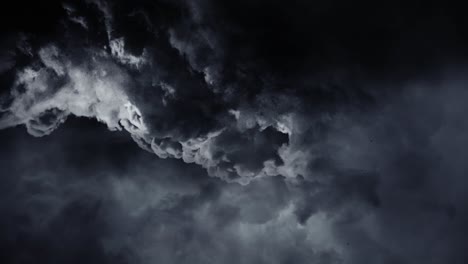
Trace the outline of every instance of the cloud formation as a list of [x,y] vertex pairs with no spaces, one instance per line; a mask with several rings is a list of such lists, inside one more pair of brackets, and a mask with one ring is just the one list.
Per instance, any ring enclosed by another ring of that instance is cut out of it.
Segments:
[[[407,4],[419,10],[418,16],[398,4],[385,1],[379,7],[361,3],[317,3],[268,1],[115,1],[93,0],[56,2],[32,7],[51,13],[41,24],[13,23],[17,28],[6,30],[0,44],[0,79],[3,90],[0,99],[0,132],[13,140],[2,151],[4,171],[13,171],[3,185],[21,187],[7,191],[1,209],[7,215],[0,243],[14,248],[12,240],[22,243],[29,262],[40,256],[39,241],[46,243],[45,262],[114,262],[120,258],[125,263],[348,263],[464,263],[467,257],[463,247],[466,217],[465,175],[466,85],[466,20],[451,4]],[[123,133],[152,155],[138,152],[125,142]],[[15,134],[22,130],[15,126],[25,126],[28,133],[39,138],[37,142]],[[96,128],[87,119],[97,120],[113,133]],[[7,229],[19,218],[24,220],[22,228]],[[18,6],[19,17],[32,16]],[[112,160],[119,153],[128,153],[123,159]],[[48,149],[41,142],[54,143]],[[16,207],[8,204],[17,197]],[[65,248],[63,255],[55,253]]]
[[[118,35],[114,17],[109,3],[99,1],[88,4],[96,7],[104,16],[103,25],[109,39],[103,48],[87,47],[85,43],[80,44],[58,43],[45,45],[38,48],[35,62],[16,73],[16,78],[10,93],[9,105],[5,107],[1,123],[2,128],[24,124],[32,136],[48,135],[63,122],[68,115],[93,118],[104,123],[112,130],[125,129],[145,149],[153,152],[162,158],[172,157],[199,164],[206,168],[211,174],[222,178],[246,183],[252,178],[272,173],[278,174],[274,169],[281,161],[277,150],[288,143],[287,126],[275,117],[264,118],[253,112],[246,115],[238,110],[227,108],[227,103],[223,98],[226,94],[223,86],[213,87],[216,81],[212,75],[204,69],[197,69],[184,61],[186,51],[179,47],[174,37],[170,37],[158,47],[143,46],[139,55],[134,55],[126,51],[126,38]],[[64,6],[68,16],[77,11],[70,3]],[[166,33],[175,32],[168,28]],[[72,41],[78,40],[72,36]],[[195,73],[189,70],[201,71]],[[234,90],[228,93],[238,93]]]

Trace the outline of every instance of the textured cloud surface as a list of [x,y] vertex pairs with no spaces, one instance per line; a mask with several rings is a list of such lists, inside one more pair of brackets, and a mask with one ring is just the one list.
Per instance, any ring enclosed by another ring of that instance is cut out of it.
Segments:
[[0,66],[0,167],[2,175],[0,201],[0,242],[2,263],[405,263],[466,263],[466,221],[468,220],[466,185],[467,106],[466,73],[468,23],[460,7],[447,3],[397,3],[388,1],[373,5],[361,2],[255,1],[224,1],[200,0],[120,1],[88,0],[17,3],[1,13]]

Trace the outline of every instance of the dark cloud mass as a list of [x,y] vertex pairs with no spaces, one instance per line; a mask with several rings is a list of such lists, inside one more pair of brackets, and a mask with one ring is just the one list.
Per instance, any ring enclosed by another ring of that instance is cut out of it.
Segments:
[[74,0],[66,1],[14,1],[0,10],[0,263],[313,263],[321,264],[468,263],[468,246],[467,145],[468,24],[463,7],[449,1],[382,1],[371,4],[365,1],[155,0]]

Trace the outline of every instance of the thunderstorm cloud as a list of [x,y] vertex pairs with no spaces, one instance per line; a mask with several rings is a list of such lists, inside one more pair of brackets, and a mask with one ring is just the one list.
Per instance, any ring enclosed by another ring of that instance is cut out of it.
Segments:
[[468,21],[461,7],[451,3],[337,1],[185,0],[68,0],[60,1],[17,1],[0,12],[0,263],[315,263],[320,264],[467,263],[468,174],[468,87]]

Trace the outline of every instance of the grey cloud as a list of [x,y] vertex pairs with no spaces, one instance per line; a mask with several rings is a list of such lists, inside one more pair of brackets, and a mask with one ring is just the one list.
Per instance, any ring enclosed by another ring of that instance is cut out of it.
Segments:
[[[47,45],[39,49],[37,66],[28,66],[18,73],[14,87],[10,95],[14,99],[2,120],[2,127],[9,127],[25,123],[32,135],[41,135],[50,134],[70,114],[78,116],[95,118],[104,123],[112,130],[126,128],[139,145],[148,150],[152,150],[160,157],[174,157],[199,164],[208,169],[210,174],[231,180],[246,182],[258,175],[266,175],[264,162],[276,164],[280,162],[277,152],[282,145],[287,143],[287,139],[282,139],[280,144],[276,143],[272,136],[262,139],[276,126],[252,116],[259,127],[253,122],[246,127],[252,131],[252,136],[245,134],[245,128],[236,125],[236,120],[223,105],[223,99],[207,85],[206,78],[186,70],[182,56],[168,43],[161,43],[157,49],[148,47],[143,49],[141,54],[137,56],[127,52],[125,47],[126,39],[118,36],[118,30],[114,30],[112,6],[102,2],[96,2],[97,7],[105,14],[105,25],[109,36],[108,51],[94,48],[81,50],[79,59],[74,52],[65,52],[70,46]],[[238,150],[228,149],[238,144],[252,147],[252,149]],[[67,13],[76,12],[72,7],[66,6]],[[210,96],[213,100],[203,100]],[[53,113],[61,113],[53,118]],[[281,137],[282,133],[273,131]],[[180,66],[173,62],[179,61]]]
[[[6,53],[5,72],[16,71],[2,99],[0,132],[20,131],[13,126],[25,125],[29,133],[36,136],[51,135],[36,140],[56,140],[74,150],[52,149],[49,156],[72,155],[56,162],[65,166],[57,172],[46,158],[38,157],[33,143],[23,148],[36,154],[19,153],[15,162],[25,168],[32,168],[31,154],[47,173],[44,180],[26,179],[29,174],[4,162],[20,178],[10,177],[6,185],[22,187],[6,193],[9,198],[39,192],[31,201],[21,196],[15,209],[4,204],[8,226],[23,215],[26,237],[19,239],[29,253],[36,256],[37,241],[46,241],[54,251],[61,246],[57,241],[64,238],[69,248],[90,248],[80,261],[114,262],[116,257],[131,263],[417,263],[463,263],[467,257],[464,249],[466,228],[465,161],[465,78],[463,38],[439,10],[452,14],[444,5],[433,9],[420,7],[421,17],[405,12],[396,18],[394,6],[386,3],[384,8],[370,13],[360,4],[319,5],[298,1],[289,2],[231,1],[220,3],[209,1],[102,1],[72,2],[62,7],[64,36],[41,39],[23,39],[17,53]],[[64,135],[58,127],[73,124],[75,116],[98,120],[114,132],[86,132],[86,125],[73,129],[92,143]],[[142,148],[155,155],[140,153],[120,142],[122,134],[121,129]],[[113,150],[114,154],[86,152],[91,145]],[[20,230],[2,230],[4,237],[21,236]],[[60,182],[60,173],[66,174],[70,171],[81,171]],[[113,160],[115,154],[128,152],[125,160]],[[84,231],[83,235],[66,227],[66,223]],[[57,262],[67,259],[67,254],[59,255]],[[54,231],[64,237],[49,238]],[[33,216],[42,205],[47,209]],[[81,179],[86,175],[100,180]],[[107,175],[100,179],[96,171]]]
[[[39,140],[18,135],[1,149],[2,167],[11,171],[2,181],[10,186],[18,187],[3,190],[0,210],[3,214],[0,242],[10,246],[16,255],[0,256],[5,261],[31,261],[36,258],[46,262],[97,263],[151,263],[156,261],[160,263],[188,262],[195,263],[276,263],[314,261],[318,263],[341,263],[335,242],[329,236],[331,225],[324,213],[311,217],[306,225],[297,225],[291,201],[296,194],[281,178],[270,178],[244,186],[226,183],[215,178],[207,177],[199,167],[175,161],[154,159],[152,155],[139,151],[118,132],[104,150],[112,152],[123,146],[127,147],[127,153],[118,154],[120,169],[107,162],[102,153],[96,153],[101,147],[93,143],[95,135],[109,136],[112,132],[102,132],[102,128],[92,128],[87,135],[84,128],[79,136],[66,123],[64,128],[50,136]],[[81,164],[82,158],[93,154],[97,158]],[[7,241],[8,236],[22,247],[18,249]],[[55,153],[64,153],[59,156],[49,159]],[[20,129],[8,130],[15,134]],[[42,245],[46,250],[35,250]],[[12,220],[18,224],[10,227]],[[72,153],[66,150],[74,147]],[[79,122],[72,118],[71,123]]]

